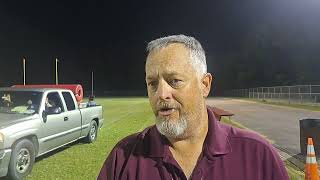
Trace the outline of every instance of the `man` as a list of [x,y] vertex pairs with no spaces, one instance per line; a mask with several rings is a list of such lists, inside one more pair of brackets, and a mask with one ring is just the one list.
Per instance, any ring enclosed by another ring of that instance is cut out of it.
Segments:
[[54,107],[55,105],[54,100],[53,102],[51,98],[50,100],[47,96],[45,102],[45,108],[48,109]]
[[94,101],[94,95],[90,95],[88,99],[89,99],[89,100],[86,105],[86,107],[89,107],[96,106],[96,103]]
[[2,96],[3,104],[7,104],[6,105],[8,108],[12,103],[10,94],[5,94]]
[[148,45],[148,54],[145,67],[146,79],[149,101],[156,118],[155,125],[150,127],[139,133],[127,137],[118,143],[109,155],[102,168],[98,177],[99,180],[124,179],[154,180],[161,179],[199,179],[222,180],[226,179],[243,180],[259,180],[264,179],[285,180],[289,179],[283,163],[279,157],[277,151],[265,140],[256,134],[222,124],[216,120],[213,114],[206,106],[206,99],[211,89],[212,76],[207,71],[205,54],[200,44],[196,39],[182,35],[176,35],[153,40]]
[[37,108],[35,106],[32,101],[32,100],[29,99],[27,102],[27,109],[33,109],[33,110]]

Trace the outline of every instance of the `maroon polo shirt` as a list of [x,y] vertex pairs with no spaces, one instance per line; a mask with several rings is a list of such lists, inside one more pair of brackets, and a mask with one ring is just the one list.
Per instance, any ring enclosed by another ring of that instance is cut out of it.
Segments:
[[[204,144],[202,153],[194,170],[190,178],[196,180],[288,180],[289,178],[283,163],[274,147],[261,137],[254,133],[246,131],[220,123],[215,118],[211,110],[208,110],[208,132]],[[143,131],[125,138],[116,145],[104,163],[97,180],[116,180],[120,179],[131,180],[135,179],[140,180],[164,180],[168,179],[187,180],[181,168],[177,162],[173,157],[169,149],[169,142],[164,136],[160,134],[155,126],[151,126]]]

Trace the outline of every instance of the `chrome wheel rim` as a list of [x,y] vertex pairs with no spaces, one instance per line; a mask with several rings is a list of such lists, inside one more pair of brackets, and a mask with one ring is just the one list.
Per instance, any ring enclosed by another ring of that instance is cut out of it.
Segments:
[[90,131],[90,134],[91,140],[94,140],[96,136],[96,128],[93,124]]
[[29,167],[31,162],[31,159],[29,150],[25,148],[22,148],[18,153],[17,157],[16,168],[17,172],[21,173],[25,173]]

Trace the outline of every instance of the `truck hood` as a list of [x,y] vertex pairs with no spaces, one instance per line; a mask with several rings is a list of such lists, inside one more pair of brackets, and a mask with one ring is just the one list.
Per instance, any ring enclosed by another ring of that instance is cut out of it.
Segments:
[[37,114],[32,115],[18,114],[12,114],[0,113],[0,129],[7,127],[14,124],[20,123],[20,122],[32,120],[36,118],[37,116]]

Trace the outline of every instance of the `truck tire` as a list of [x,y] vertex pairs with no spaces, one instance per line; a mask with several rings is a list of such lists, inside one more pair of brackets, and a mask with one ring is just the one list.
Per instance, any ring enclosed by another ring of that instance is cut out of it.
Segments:
[[86,136],[84,140],[86,141],[84,142],[90,143],[94,142],[96,140],[97,136],[97,134],[98,130],[96,121],[93,120],[93,122],[92,120],[89,128],[89,132],[87,136]]
[[14,146],[12,150],[12,152],[8,169],[8,173],[7,175],[10,180],[19,180],[23,179],[31,172],[33,165],[35,161],[35,149],[33,144],[30,140],[26,139],[22,139],[17,142]]

